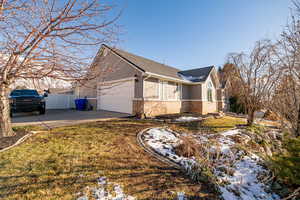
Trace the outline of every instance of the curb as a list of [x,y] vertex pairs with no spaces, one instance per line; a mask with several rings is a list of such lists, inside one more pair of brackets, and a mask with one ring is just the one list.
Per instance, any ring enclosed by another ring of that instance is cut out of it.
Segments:
[[148,128],[141,131],[137,134],[137,141],[139,145],[143,148],[145,152],[149,153],[150,155],[154,157],[160,161],[177,169],[182,170],[184,169],[178,164],[174,162],[169,159],[166,158],[151,148],[146,145],[143,141],[142,139],[142,135],[150,129],[155,128],[165,128],[163,127],[150,127],[152,128]]
[[[123,117],[121,118],[114,117],[110,118],[101,118],[93,120],[80,120],[80,122],[70,122],[64,123],[59,120],[55,121],[40,121],[32,122],[16,123],[12,123],[14,127],[25,126],[31,126],[29,125],[37,126],[35,125],[43,126],[47,128],[56,128],[70,126],[78,125],[88,123],[99,122],[103,122],[113,120],[127,120],[127,118]],[[57,125],[54,125],[55,124]]]
[[27,134],[22,137],[18,140],[17,141],[17,142],[10,146],[0,150],[0,153],[4,152],[10,149],[19,145],[25,141],[30,137],[38,133],[43,132],[45,131],[29,131],[31,132]]

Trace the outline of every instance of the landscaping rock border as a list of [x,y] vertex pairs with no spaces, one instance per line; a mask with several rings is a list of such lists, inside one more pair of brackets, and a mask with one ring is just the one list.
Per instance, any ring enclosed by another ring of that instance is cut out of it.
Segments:
[[[138,143],[144,150],[145,151],[158,160],[166,164],[179,170],[183,173],[190,177],[194,181],[198,181],[193,178],[194,174],[190,174],[189,171],[182,166],[170,159],[162,155],[144,143],[142,138],[143,134],[147,132],[149,130],[154,128],[158,128],[167,129],[175,135],[177,136],[180,135],[176,132],[172,130],[168,129],[167,125],[163,127],[159,126],[161,127],[153,127],[147,128],[141,131],[137,134],[137,141]],[[213,190],[215,190],[216,193],[220,193],[220,192],[216,186],[217,185],[212,184]],[[220,200],[223,198],[219,198]]]
[[166,158],[155,151],[151,148],[149,147],[143,142],[142,135],[149,130],[153,128],[166,128],[164,127],[150,127],[152,128],[147,128],[141,131],[137,134],[137,142],[144,150],[145,151],[160,161],[168,165],[180,170],[183,170],[183,168],[178,164]]

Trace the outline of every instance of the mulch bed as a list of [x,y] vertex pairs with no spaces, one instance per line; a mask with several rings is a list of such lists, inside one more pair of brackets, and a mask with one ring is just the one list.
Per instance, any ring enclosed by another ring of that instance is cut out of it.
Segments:
[[21,138],[27,134],[29,133],[25,131],[19,131],[14,133],[16,134],[13,136],[8,137],[0,138],[0,150],[1,150],[14,144]]

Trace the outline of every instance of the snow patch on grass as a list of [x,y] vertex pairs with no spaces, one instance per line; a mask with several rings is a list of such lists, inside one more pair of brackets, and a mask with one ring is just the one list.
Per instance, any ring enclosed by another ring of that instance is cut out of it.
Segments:
[[192,163],[195,163],[195,160],[188,158],[183,157],[178,155],[174,152],[174,148],[176,144],[178,144],[180,140],[178,138],[174,133],[169,130],[168,130],[161,128],[153,128],[149,130],[148,129],[147,134],[142,135],[145,137],[143,139],[146,143],[148,145],[161,155],[167,157],[173,161],[179,164],[185,168],[185,169],[189,169],[191,167]]
[[[108,182],[106,177],[99,177],[97,181],[98,183],[98,187],[92,188],[87,187],[86,190],[90,191],[92,193],[92,197],[89,198],[87,193],[86,195],[86,193],[76,199],[79,200],[123,200],[134,200],[135,198],[124,193],[122,188],[120,185],[109,182]],[[112,186],[113,190],[111,193],[107,188],[111,186]]]
[[185,197],[185,193],[183,192],[178,192],[177,195],[177,199],[180,200],[185,200],[186,198]]
[[[215,163],[213,172],[219,184],[218,187],[222,194],[223,200],[248,200],[252,199],[265,200],[276,200],[280,199],[279,196],[269,191],[268,186],[260,181],[260,177],[268,174],[269,170],[264,168],[260,163],[262,161],[260,157],[252,153],[246,152],[243,150],[236,148],[236,138],[245,141],[252,139],[247,135],[242,133],[237,129],[217,134],[194,135],[193,137],[200,143],[206,143],[211,140],[215,140],[215,145],[211,145],[209,151],[214,152],[219,151],[222,155],[214,160]],[[157,152],[182,166],[183,168],[188,169],[196,162],[195,158],[189,158],[176,155],[176,154],[173,148],[181,142],[177,134],[169,130],[160,128],[152,128],[144,134],[144,142]]]
[[188,122],[200,120],[200,118],[196,117],[187,116],[183,116],[181,117],[180,117],[176,119],[175,120],[175,121],[180,122]]
[[222,193],[222,195],[225,200],[234,199],[255,199],[264,200],[262,199],[275,200],[280,199],[278,195],[274,194],[275,193],[266,192],[267,186],[262,183],[258,178],[261,175],[269,172],[257,163],[261,159],[255,155],[250,156],[245,156],[240,160],[236,162],[232,168],[233,174],[231,175],[220,172],[220,170],[216,170],[216,172],[218,179],[223,181],[229,183],[228,185],[220,186],[219,187]]

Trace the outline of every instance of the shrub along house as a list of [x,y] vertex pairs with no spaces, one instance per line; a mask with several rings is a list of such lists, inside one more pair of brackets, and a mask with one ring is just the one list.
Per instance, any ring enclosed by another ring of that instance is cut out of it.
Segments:
[[218,112],[223,110],[224,106],[224,100],[216,69],[212,66],[183,71],[118,49],[112,48],[106,45],[102,45],[95,58],[92,65],[95,72],[100,72],[97,79],[86,83],[86,86],[77,87],[76,92],[77,96],[92,98],[97,109],[140,115],[153,116],[162,114],[166,114],[188,112],[193,112],[203,114]]

